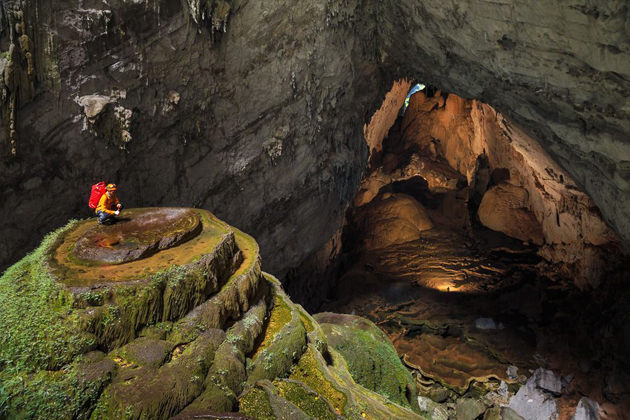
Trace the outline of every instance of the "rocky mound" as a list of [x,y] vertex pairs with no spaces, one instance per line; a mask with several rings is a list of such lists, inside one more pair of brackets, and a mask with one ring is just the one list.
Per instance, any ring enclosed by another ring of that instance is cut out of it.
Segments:
[[383,193],[363,208],[359,210],[356,223],[359,230],[364,233],[363,247],[367,249],[382,249],[393,245],[416,240],[421,237],[421,232],[433,228],[433,224],[423,206],[416,200],[404,194]]
[[483,225],[491,229],[502,232],[509,236],[538,245],[542,245],[544,241],[543,232],[541,224],[536,218],[533,212],[528,209],[528,194],[526,190],[520,187],[514,186],[508,183],[502,183],[492,187],[484,195],[479,208],[478,213],[479,218]]
[[[128,220],[110,227],[98,227],[93,220],[75,221],[47,236],[39,248],[5,272],[0,281],[0,317],[5,325],[0,336],[0,418],[103,419],[227,418],[221,413],[232,412],[228,418],[292,419],[309,418],[420,418],[410,410],[417,407],[414,383],[402,384],[403,395],[384,392],[379,386],[367,388],[343,350],[336,350],[318,322],[288,298],[275,278],[262,272],[258,246],[252,238],[220,221],[207,211],[178,209],[126,211]],[[372,345],[389,355],[391,370],[405,372],[392,346],[381,338],[353,351],[360,361],[363,350],[367,360]],[[118,241],[103,243],[109,237],[118,237]]]

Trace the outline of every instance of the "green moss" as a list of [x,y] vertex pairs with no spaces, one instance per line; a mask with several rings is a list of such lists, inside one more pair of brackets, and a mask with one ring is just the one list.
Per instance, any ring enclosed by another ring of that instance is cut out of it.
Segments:
[[86,382],[76,373],[75,365],[64,371],[48,372],[44,371],[33,374],[12,376],[5,373],[0,373],[0,418],[23,419],[53,419],[86,418],[86,407],[94,403],[98,397],[102,385],[99,381],[91,382]]
[[7,270],[0,280],[0,317],[3,323],[3,332],[0,336],[0,369],[17,373],[31,372],[37,369],[57,369],[71,361],[74,356],[91,345],[90,338],[78,333],[72,308],[73,298],[60,287],[48,272],[45,257],[62,232],[72,228],[76,222],[72,221],[66,226],[48,235],[35,251]]
[[305,314],[302,310],[299,310],[299,313],[300,319],[304,326],[308,334],[314,331],[315,329],[310,317]]
[[258,387],[254,387],[241,398],[239,402],[239,412],[257,419],[260,420],[277,420],[266,392]]
[[268,323],[264,344],[250,365],[250,374],[248,378],[248,383],[252,384],[264,379],[270,380],[286,377],[295,363],[301,356],[306,349],[307,337],[305,329],[299,318],[296,306],[290,302],[278,284],[276,279],[269,275],[265,274],[269,286],[273,291],[276,306],[272,312],[277,311],[273,323]]
[[313,351],[309,348],[302,356],[294,370],[290,376],[290,379],[302,382],[314,391],[324,397],[333,407],[337,413],[342,414],[346,406],[347,397],[340,391],[329,381],[325,377],[321,370]]
[[225,340],[221,343],[216,353],[215,360],[208,373],[206,381],[206,389],[190,404],[189,409],[203,409],[210,406],[217,411],[231,411],[238,402],[237,396],[241,394],[247,378],[245,354],[251,352],[256,338],[262,331],[263,321],[266,311],[264,300],[260,300],[250,309],[242,320],[237,322],[230,328],[225,336]]
[[169,333],[173,330],[173,322],[159,322],[157,323],[143,328],[139,335],[140,337],[144,337],[156,339],[160,339],[161,340],[166,338]]
[[295,405],[307,414],[319,420],[336,420],[337,416],[332,410],[332,408],[328,402],[318,394],[308,389],[301,383],[283,380],[275,381],[274,382],[280,396],[289,401]]
[[47,270],[46,257],[62,234],[76,226],[77,221],[72,221],[64,227],[46,236],[42,243],[37,249],[6,271],[0,279],[0,317],[4,328],[0,336],[0,418],[4,415],[13,418],[61,418],[78,417],[85,405],[93,396],[93,392],[98,386],[81,380],[70,363],[78,355],[90,349],[95,344],[92,336],[80,332],[76,315],[73,310],[74,298],[59,286]]
[[267,348],[270,346],[274,338],[282,329],[286,325],[292,320],[292,311],[282,297],[278,293],[274,297],[274,302],[270,317],[265,329],[264,336],[261,342],[252,358],[254,360]]
[[316,315],[315,319],[319,322],[327,336],[329,345],[340,353],[346,361],[350,373],[355,381],[366,388],[378,393],[392,401],[405,407],[417,410],[416,398],[417,394],[414,380],[410,373],[401,362],[397,353],[386,334],[370,321],[357,316],[323,313]]

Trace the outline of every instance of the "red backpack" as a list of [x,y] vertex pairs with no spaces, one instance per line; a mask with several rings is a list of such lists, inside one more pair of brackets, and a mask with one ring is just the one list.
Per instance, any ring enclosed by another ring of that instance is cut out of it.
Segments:
[[91,189],[91,194],[89,200],[89,207],[92,209],[96,209],[100,200],[102,196],[106,191],[106,186],[105,182],[100,182],[93,185]]

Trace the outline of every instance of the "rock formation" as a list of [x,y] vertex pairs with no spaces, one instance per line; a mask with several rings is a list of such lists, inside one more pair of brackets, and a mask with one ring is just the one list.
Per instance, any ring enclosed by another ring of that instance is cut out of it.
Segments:
[[419,202],[412,198],[403,194],[390,194],[386,193],[363,208],[361,212],[356,216],[357,229],[364,233],[362,245],[368,249],[375,249],[386,248],[393,245],[419,239],[423,230],[431,229],[433,225],[427,213]]
[[[415,386],[386,336],[367,320],[331,315],[316,320],[288,298],[275,278],[262,272],[258,246],[252,238],[202,210],[168,209],[125,210],[123,220],[114,226],[98,227],[93,220],[74,221],[47,236],[40,248],[7,270],[0,280],[0,317],[3,321],[0,351],[0,418],[99,419],[130,418],[137,419],[210,418],[223,412],[237,412],[260,419],[309,419],[366,418],[419,419]],[[183,232],[189,232],[187,239],[156,250],[151,254],[129,254],[122,264],[116,257],[126,250]],[[384,369],[371,373],[356,362],[375,358]],[[74,245],[98,236],[90,245],[99,253],[78,252]],[[343,347],[359,337],[364,346]],[[99,236],[117,237],[117,241],[105,244]],[[192,219],[202,226],[200,230],[187,222]]]
[[[597,286],[609,268],[611,249],[618,261],[623,253],[619,246],[619,240],[603,219],[590,198],[581,192],[571,176],[555,163],[537,142],[488,105],[437,91],[432,97],[422,92],[413,95],[403,119],[396,121],[396,115],[390,115],[388,123],[394,125],[390,134],[375,142],[381,154],[372,158],[370,168],[352,204],[358,209],[370,202],[381,192],[389,188],[400,192],[402,183],[416,182],[416,187],[407,187],[413,196],[413,190],[454,196],[452,200],[442,206],[437,216],[446,224],[466,227],[471,221],[467,219],[459,219],[457,200],[468,202],[483,225],[518,239],[540,246],[540,253],[547,261],[560,266],[559,270],[581,287]],[[376,114],[383,113],[387,103]]]
[[397,79],[414,74],[423,82],[465,98],[475,98],[491,106],[524,128],[525,132],[536,139],[552,157],[594,201],[610,224],[627,245],[630,237],[628,207],[628,169],[630,118],[628,103],[630,84],[630,53],[629,10],[625,2],[612,0],[594,3],[582,0],[568,4],[510,0],[491,2],[481,0],[436,2],[411,0],[396,2],[379,2],[377,7],[378,23],[378,42],[384,66],[392,71]]
[[497,231],[502,232],[509,236],[538,245],[542,245],[544,240],[541,225],[533,213],[528,209],[528,192],[522,188],[506,183],[494,186],[485,193],[481,202],[478,215],[481,223],[485,226]]

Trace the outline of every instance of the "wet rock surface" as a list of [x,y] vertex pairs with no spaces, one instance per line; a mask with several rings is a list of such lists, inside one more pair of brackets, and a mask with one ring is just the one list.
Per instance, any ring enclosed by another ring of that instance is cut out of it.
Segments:
[[120,263],[132,261],[149,256],[161,250],[178,245],[198,235],[203,228],[198,214],[192,210],[172,208],[160,209],[133,209],[124,211],[115,224],[107,225],[97,225],[83,234],[77,241],[73,252],[80,260],[98,263]]

